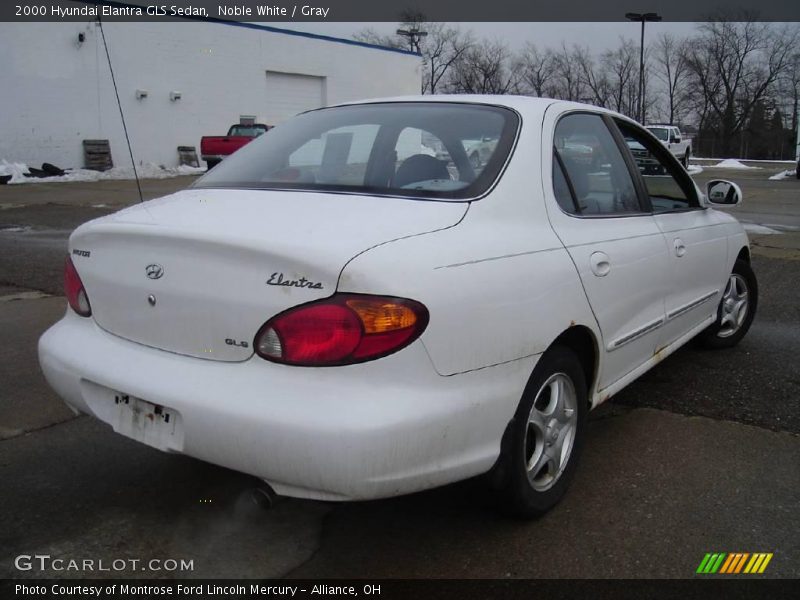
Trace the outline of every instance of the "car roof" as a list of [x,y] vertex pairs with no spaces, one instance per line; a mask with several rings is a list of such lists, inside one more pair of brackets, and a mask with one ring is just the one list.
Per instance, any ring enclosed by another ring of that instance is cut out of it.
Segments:
[[586,109],[596,112],[606,113],[628,119],[628,117],[607,109],[588,104],[556,99],[515,95],[446,94],[437,94],[433,95],[421,95],[374,98],[342,103],[334,106],[382,103],[419,102],[440,102],[481,104],[511,108],[527,116],[542,116],[547,108],[554,105],[574,108],[575,110]]

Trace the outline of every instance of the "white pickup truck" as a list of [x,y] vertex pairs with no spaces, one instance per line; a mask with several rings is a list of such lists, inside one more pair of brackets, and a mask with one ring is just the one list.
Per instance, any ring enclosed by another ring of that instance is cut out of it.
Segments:
[[690,156],[692,152],[691,139],[684,139],[678,127],[670,125],[652,124],[645,128],[655,135],[686,168],[688,168]]

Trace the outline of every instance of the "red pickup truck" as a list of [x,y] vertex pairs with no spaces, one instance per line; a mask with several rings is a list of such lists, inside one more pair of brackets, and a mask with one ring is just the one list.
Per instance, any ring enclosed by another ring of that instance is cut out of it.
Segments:
[[226,136],[205,136],[201,138],[201,157],[207,164],[208,169],[211,169],[227,156],[231,154],[257,137],[268,131],[272,127],[262,124],[257,123],[248,125],[242,124],[235,124],[230,127]]

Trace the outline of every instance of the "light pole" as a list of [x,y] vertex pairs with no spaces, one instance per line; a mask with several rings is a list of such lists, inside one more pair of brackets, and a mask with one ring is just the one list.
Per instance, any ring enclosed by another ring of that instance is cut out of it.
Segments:
[[644,111],[644,98],[643,94],[644,76],[644,65],[643,61],[644,53],[644,45],[645,23],[649,21],[652,22],[658,22],[662,20],[662,17],[656,13],[651,12],[647,13],[636,13],[630,12],[625,14],[626,19],[635,22],[641,22],[640,62],[638,95],[639,103],[639,119],[641,124],[644,125],[645,116]]
[[417,24],[408,29],[397,29],[396,34],[408,38],[411,51],[419,53],[420,49],[419,43],[421,38],[426,37],[429,33],[426,31],[421,31]]

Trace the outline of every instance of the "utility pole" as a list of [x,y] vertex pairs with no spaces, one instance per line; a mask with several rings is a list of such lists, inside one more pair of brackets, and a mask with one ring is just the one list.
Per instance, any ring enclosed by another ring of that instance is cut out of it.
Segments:
[[656,13],[651,12],[647,13],[636,13],[630,12],[625,14],[626,19],[633,22],[641,22],[640,60],[638,95],[639,105],[639,121],[643,126],[645,119],[644,96],[643,92],[644,84],[644,48],[645,22],[658,22],[662,20],[662,17]]
[[409,40],[410,51],[420,53],[420,47],[419,43],[422,38],[428,35],[428,31],[421,31],[418,24],[413,24],[409,29],[397,29],[396,34],[405,37]]

